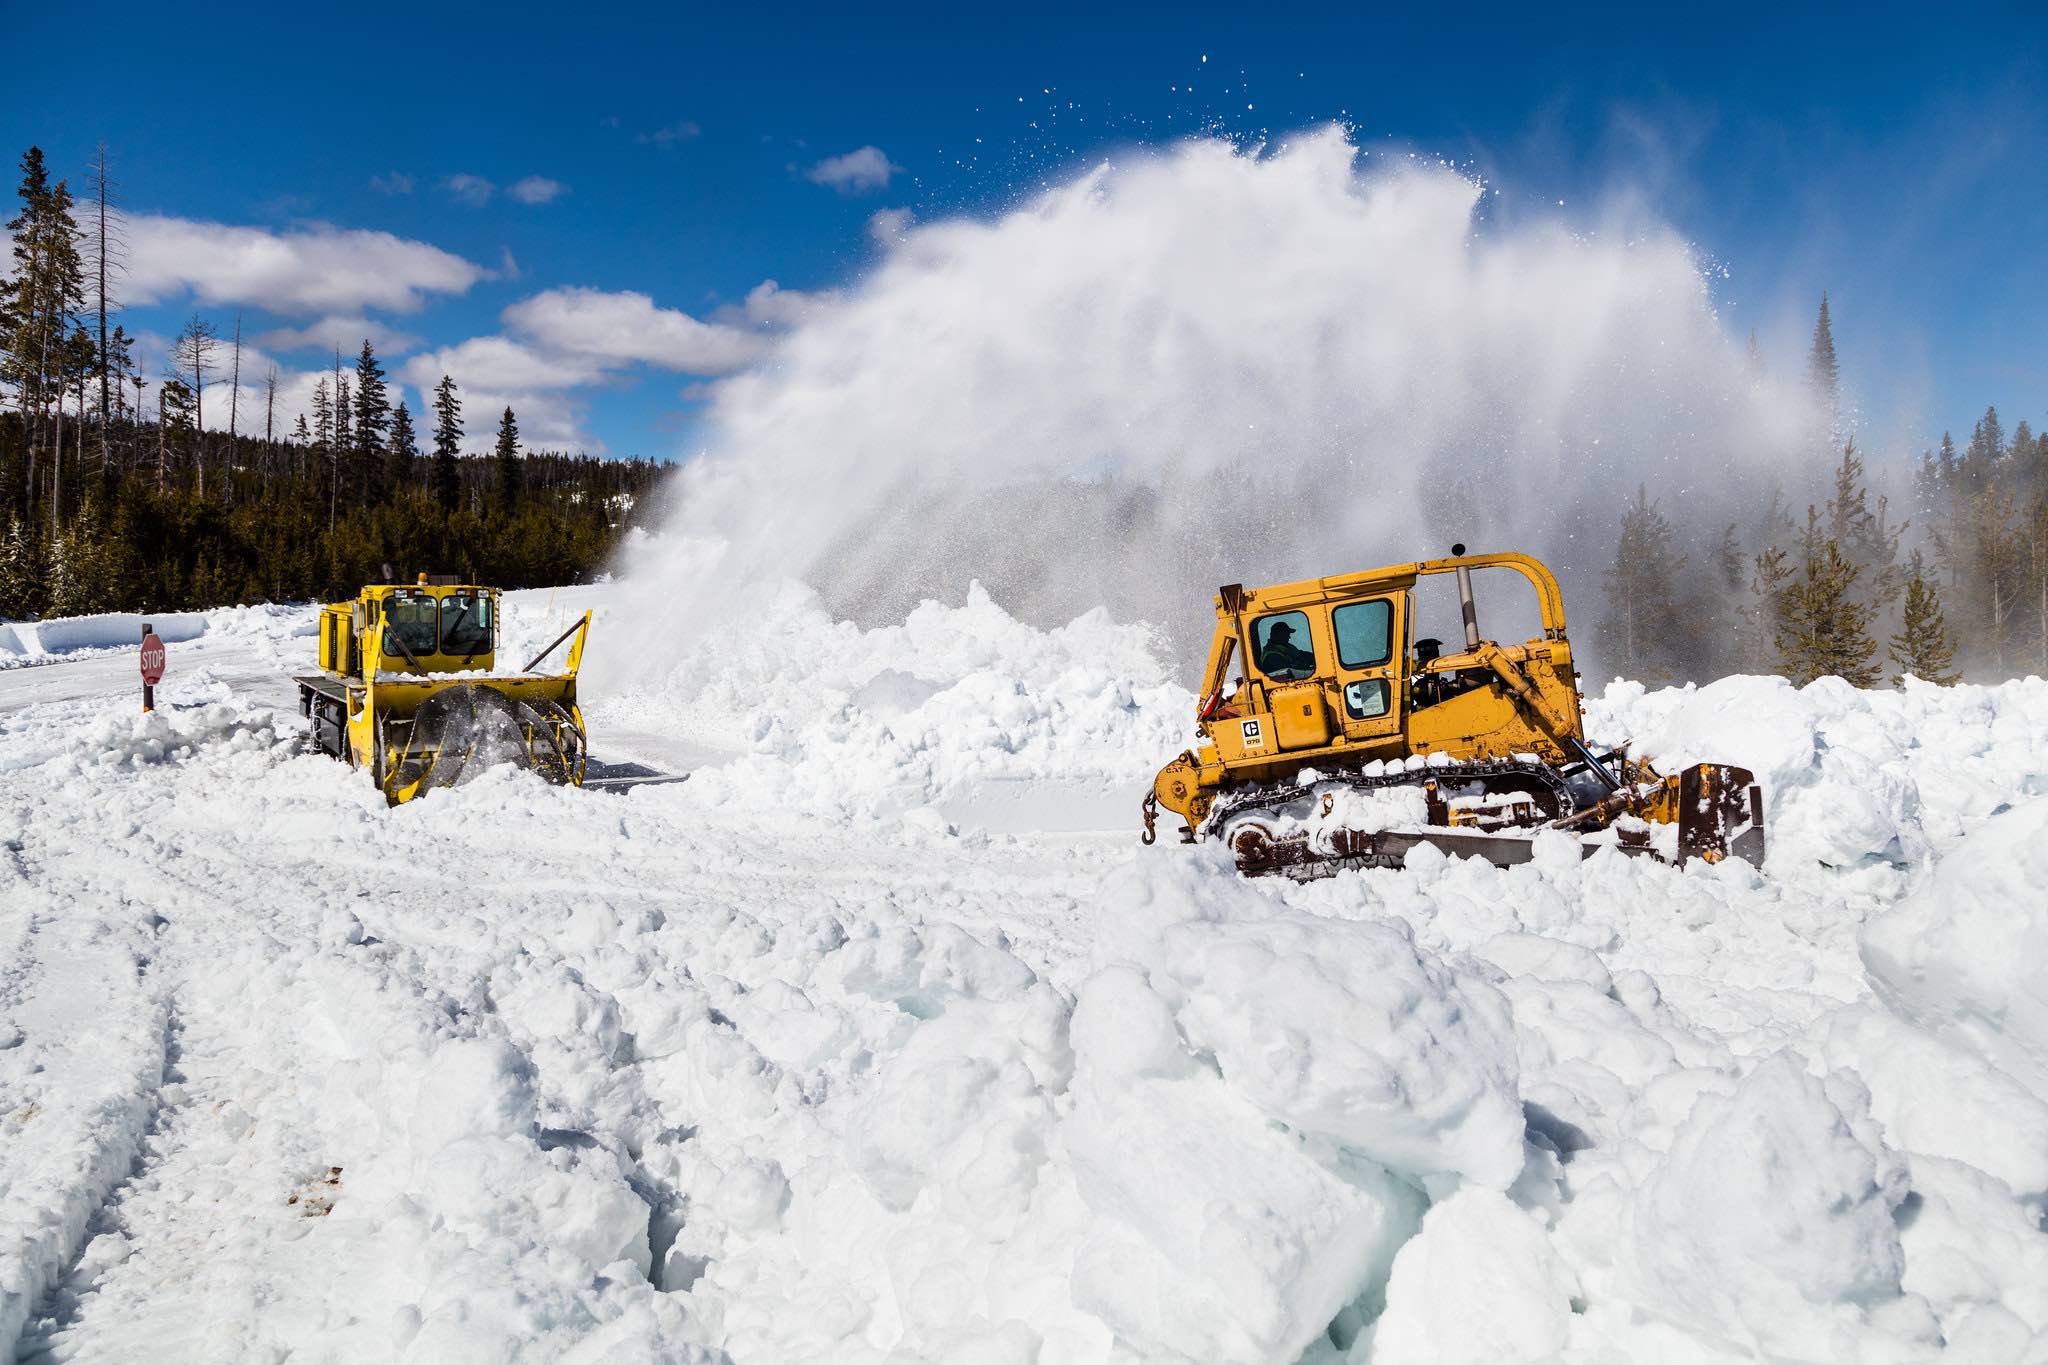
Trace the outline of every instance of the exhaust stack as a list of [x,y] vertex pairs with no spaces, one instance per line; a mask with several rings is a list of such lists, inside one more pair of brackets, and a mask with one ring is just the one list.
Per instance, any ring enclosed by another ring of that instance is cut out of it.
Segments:
[[[1469,569],[1461,565],[1455,571],[1465,633],[1465,647],[1467,652],[1476,651],[1481,642]],[[1463,543],[1453,544],[1451,552],[1453,557],[1464,556],[1466,548]]]

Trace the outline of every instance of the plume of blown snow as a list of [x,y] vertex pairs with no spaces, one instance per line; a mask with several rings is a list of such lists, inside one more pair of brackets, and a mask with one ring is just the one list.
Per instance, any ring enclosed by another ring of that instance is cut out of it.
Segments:
[[631,569],[671,614],[677,601],[728,602],[748,584],[803,576],[840,612],[869,624],[898,619],[921,598],[958,601],[974,578],[1022,619],[1047,625],[1101,604],[1119,618],[1163,622],[1183,658],[1199,649],[1214,585],[1312,576],[1444,553],[1450,544],[1533,550],[1559,564],[1585,613],[1614,545],[1621,501],[1642,481],[1708,523],[1716,504],[1771,478],[1814,428],[1804,395],[1756,376],[1716,312],[1700,260],[1668,227],[1630,222],[1587,234],[1555,221],[1505,227],[1482,221],[1483,187],[1449,167],[1366,156],[1334,126],[1258,149],[1208,139],[1117,157],[989,222],[961,217],[908,226],[869,275],[797,323],[768,361],[715,387],[705,448],[684,470],[677,519]]

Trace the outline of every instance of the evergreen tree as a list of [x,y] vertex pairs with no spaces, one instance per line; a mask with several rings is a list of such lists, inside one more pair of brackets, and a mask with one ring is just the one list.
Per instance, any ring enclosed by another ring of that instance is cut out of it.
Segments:
[[1859,572],[1826,529],[1818,509],[1810,508],[1800,569],[1778,594],[1778,626],[1776,638],[1783,674],[1800,686],[1824,676],[1838,676],[1856,687],[1873,687],[1882,675],[1874,663],[1876,644],[1869,634],[1870,609],[1857,600],[1854,589]]
[[433,497],[444,513],[454,513],[460,500],[460,480],[457,462],[462,435],[461,404],[456,385],[450,376],[444,375],[435,390],[433,409],[435,416],[433,443]]
[[1630,677],[1653,681],[1666,681],[1685,638],[1678,605],[1676,583],[1686,560],[1672,555],[1672,527],[1648,496],[1646,486],[1639,485],[1637,500],[1625,509],[1614,562],[1604,575],[1608,614],[1602,624],[1601,639],[1610,665]]
[[39,615],[45,606],[43,595],[47,579],[40,546],[32,526],[16,515],[10,519],[8,533],[0,549],[0,617],[19,619]]
[[2016,646],[2028,592],[2030,563],[2024,518],[2014,497],[1996,484],[1973,498],[1966,508],[1963,563],[1964,613],[1976,642],[1971,661],[1987,665],[2001,677],[2007,672],[2008,656]]
[[1999,472],[2006,453],[2006,446],[2001,422],[1994,404],[1974,425],[1972,436],[1963,454],[1961,468],[1966,487],[1973,493],[1980,492],[1990,484]]
[[1755,556],[1749,588],[1749,599],[1743,611],[1744,623],[1743,637],[1746,666],[1754,673],[1767,673],[1780,666],[1776,655],[1776,640],[1782,621],[1785,591],[1792,577],[1787,552],[1774,546],[1768,546]]
[[1743,587],[1744,579],[1745,559],[1735,523],[1730,523],[1724,529],[1714,548],[1714,560],[1720,579],[1720,587],[1729,594],[1739,593]]
[[498,501],[501,511],[509,515],[520,502],[522,478],[521,458],[519,452],[519,436],[513,409],[508,405],[504,410],[496,439],[495,454]]
[[331,532],[335,522],[338,498],[338,465],[334,457],[334,406],[325,376],[316,381],[311,400],[312,414],[312,445],[315,467],[327,489],[328,525]]
[[1880,494],[1874,512],[1870,506],[1864,479],[1865,466],[1853,440],[1845,444],[1835,475],[1835,490],[1827,506],[1828,533],[1857,568],[1866,600],[1874,615],[1884,613],[1904,589],[1904,573],[1895,560],[1906,525],[1892,526],[1888,517],[1888,500]]
[[345,482],[355,448],[351,416],[352,401],[351,388],[347,380],[337,377],[334,393],[333,414],[333,442],[335,460]]
[[389,396],[382,369],[376,360],[370,342],[365,338],[356,363],[353,406],[355,467],[357,490],[365,505],[373,505],[384,500],[385,438],[390,416]]
[[1839,371],[1832,332],[1828,295],[1823,291],[1809,357],[1808,378],[1814,390],[1833,412],[1839,388]]
[[7,330],[0,338],[0,379],[13,387],[28,440],[27,467],[18,489],[25,514],[32,518],[41,487],[36,460],[45,446],[43,414],[54,398],[60,406],[47,443],[54,457],[61,455],[61,400],[64,387],[63,350],[85,298],[84,270],[80,252],[80,233],[71,215],[72,199],[65,181],[50,182],[40,149],[31,147],[22,159],[21,210],[7,225],[16,269],[4,309]]
[[419,455],[413,426],[407,405],[401,400],[392,414],[391,431],[386,450],[383,482],[387,498],[398,499],[411,484],[413,466]]
[[1900,672],[1900,681],[1906,674],[1937,685],[1951,685],[1961,678],[1953,668],[1955,648],[1940,607],[1937,591],[1923,572],[1916,555],[1906,589],[1901,630],[1890,638],[1888,654]]

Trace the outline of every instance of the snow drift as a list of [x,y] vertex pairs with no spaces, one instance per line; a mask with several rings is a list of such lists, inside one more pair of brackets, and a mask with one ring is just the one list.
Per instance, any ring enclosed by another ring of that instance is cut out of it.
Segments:
[[[708,635],[652,688],[593,700],[592,737],[657,726],[727,752],[686,784],[603,798],[506,772],[388,811],[356,772],[309,754],[225,663],[171,678],[155,718],[114,716],[106,696],[35,701],[0,722],[0,1241],[0,1322],[31,1354],[519,1360],[1256,1362],[1337,1365],[1432,1360],[2024,1359],[2048,1346],[2048,1103],[2034,1091],[2032,848],[2048,786],[2048,684],[1865,693],[1744,678],[1693,690],[1612,686],[1591,711],[1600,737],[1744,760],[1771,786],[1772,865],[1668,868],[1546,839],[1513,870],[1420,853],[1409,868],[1298,885],[1240,880],[1215,850],[1136,846],[1134,793],[1185,738],[1192,703],[1141,630],[1093,613],[1050,631],[1027,626],[983,593],[866,630],[792,589],[743,630]],[[1062,815],[1099,792],[1103,819],[1066,833],[989,792],[1037,792]],[[507,634],[542,639],[573,600],[510,597]]]

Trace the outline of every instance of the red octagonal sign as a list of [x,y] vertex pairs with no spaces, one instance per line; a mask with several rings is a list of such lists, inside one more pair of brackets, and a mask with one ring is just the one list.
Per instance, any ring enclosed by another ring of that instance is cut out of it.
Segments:
[[164,642],[153,631],[142,638],[140,654],[140,663],[143,682],[152,687],[160,681],[165,670],[166,654]]

